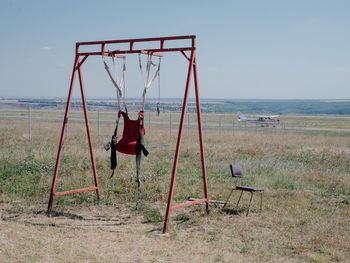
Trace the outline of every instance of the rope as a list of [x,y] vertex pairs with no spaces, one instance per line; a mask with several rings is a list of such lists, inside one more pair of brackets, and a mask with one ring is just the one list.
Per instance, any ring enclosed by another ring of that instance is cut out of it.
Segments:
[[144,145],[144,141],[143,137],[142,128],[144,124],[144,112],[139,112],[138,122],[138,126],[139,136],[136,146],[136,168],[137,178],[138,190],[137,195],[138,193],[138,197],[135,210],[138,210],[138,206],[140,202],[140,189],[141,185],[140,174],[141,154],[142,153],[146,156],[148,156],[149,152],[147,150]]
[[123,93],[123,105],[126,113],[128,113],[127,107],[126,104],[126,91],[125,80],[126,64],[126,59],[124,56],[123,61],[123,70],[122,77]]
[[[122,110],[120,98],[122,97],[123,91],[125,91],[125,79],[126,65],[126,61],[124,57],[123,60],[123,68],[121,80],[119,82],[118,76],[118,72],[117,67],[118,69],[117,60],[116,61],[113,55],[112,57],[112,61],[114,68],[114,78],[111,73],[108,65],[106,61],[105,60],[104,55],[102,55],[103,62],[106,70],[112,82],[116,89],[117,98],[118,102],[118,110]],[[125,94],[124,96],[124,107],[125,105]]]
[[[111,200],[114,206],[117,206],[116,202],[115,202],[113,197],[114,193],[114,177],[112,177],[112,189]],[[113,172],[114,174],[114,171]]]
[[148,89],[152,84],[157,76],[160,70],[161,58],[160,56],[159,59],[158,67],[154,74],[152,78],[150,80],[150,73],[151,65],[154,66],[156,66],[157,65],[152,62],[152,54],[150,53],[147,58],[146,73],[146,77],[144,76],[141,59],[141,54],[139,54],[139,65],[142,77],[143,77],[144,83],[145,88],[144,88],[142,96],[142,112],[144,109],[145,101],[145,97]]
[[157,110],[156,108],[157,112],[158,117],[160,114],[160,91],[161,93],[160,88],[160,70],[158,73],[158,95]]

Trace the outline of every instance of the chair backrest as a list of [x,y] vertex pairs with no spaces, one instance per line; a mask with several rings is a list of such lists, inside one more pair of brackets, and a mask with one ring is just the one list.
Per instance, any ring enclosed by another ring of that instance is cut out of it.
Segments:
[[232,177],[236,177],[243,178],[243,174],[241,166],[236,164],[230,164],[230,166]]

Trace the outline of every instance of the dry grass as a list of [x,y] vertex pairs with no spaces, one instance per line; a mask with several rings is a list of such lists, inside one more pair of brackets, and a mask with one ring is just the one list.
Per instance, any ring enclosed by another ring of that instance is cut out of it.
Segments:
[[[226,210],[211,205],[211,213],[207,216],[202,205],[178,210],[171,214],[170,235],[160,235],[167,197],[176,139],[175,135],[169,138],[167,130],[154,129],[146,139],[151,155],[143,160],[142,204],[139,211],[134,210],[136,198],[135,169],[134,157],[118,155],[119,162],[115,193],[118,207],[112,207],[110,200],[112,194],[108,155],[102,148],[110,136],[97,137],[93,129],[94,148],[102,195],[102,199],[97,201],[94,192],[54,198],[53,217],[47,217],[45,213],[55,162],[60,131],[60,123],[36,123],[33,127],[33,137],[31,143],[27,141],[25,123],[5,120],[0,120],[0,262],[9,262],[218,262],[347,262],[350,257],[350,144],[349,137],[242,133],[208,133],[205,139],[207,167],[210,199],[223,200],[230,190],[231,180],[228,167],[229,163],[238,163],[242,165],[246,175],[246,183],[265,188],[263,211],[259,212],[256,195],[251,214],[246,218],[244,209],[248,201],[248,196],[244,196],[239,209],[235,209],[233,199]],[[72,123],[69,128],[69,135],[66,139],[58,182],[57,191],[93,185],[85,128],[80,124]],[[193,133],[183,141],[175,192],[175,202],[180,203],[191,197],[202,197],[200,160],[198,139]],[[110,134],[112,126],[101,126],[101,134]]]

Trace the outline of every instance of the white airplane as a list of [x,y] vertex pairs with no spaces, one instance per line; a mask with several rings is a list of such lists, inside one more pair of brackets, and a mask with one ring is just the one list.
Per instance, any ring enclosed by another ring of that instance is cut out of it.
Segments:
[[240,112],[238,112],[238,117],[239,121],[254,123],[261,125],[261,127],[269,127],[269,125],[272,125],[274,127],[278,124],[280,120],[276,118],[280,115],[262,116],[257,116],[257,118],[249,118],[245,116]]

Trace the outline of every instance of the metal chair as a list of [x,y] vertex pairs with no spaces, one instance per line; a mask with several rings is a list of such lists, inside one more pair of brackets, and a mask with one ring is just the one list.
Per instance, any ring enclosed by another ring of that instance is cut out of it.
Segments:
[[264,190],[265,189],[261,188],[246,186],[241,185],[242,183],[243,174],[241,166],[236,164],[230,164],[231,173],[233,178],[236,178],[240,180],[240,182],[238,185],[237,183],[233,186],[231,191],[223,207],[225,207],[231,196],[234,190],[241,190],[241,193],[237,202],[236,207],[237,208],[241,199],[244,190],[245,191],[250,192],[251,195],[248,208],[246,215],[247,216],[248,216],[250,209],[253,196],[254,192],[260,192],[261,196],[260,205],[260,212],[262,209],[262,194]]

